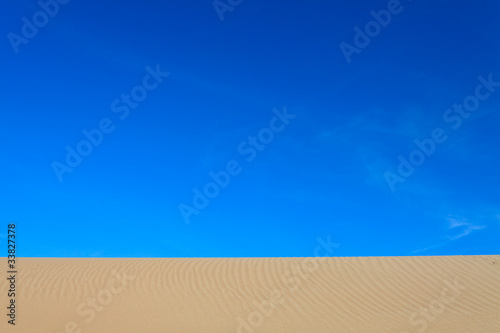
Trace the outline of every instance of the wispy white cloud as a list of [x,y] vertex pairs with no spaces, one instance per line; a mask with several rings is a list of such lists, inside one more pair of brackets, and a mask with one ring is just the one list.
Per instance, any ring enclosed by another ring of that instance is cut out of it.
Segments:
[[435,244],[430,246],[424,247],[426,248],[418,249],[411,252],[414,254],[415,254],[423,252],[436,248],[438,248],[445,245],[450,242],[442,242],[444,243]]
[[491,219],[491,216],[487,216],[479,214],[471,218],[467,218],[462,216],[458,216],[450,215],[445,218],[448,223],[448,228],[451,232],[460,231],[446,237],[450,240],[456,240],[466,236],[477,230],[481,230],[487,227],[484,223]]
[[445,236],[445,241],[435,244],[419,249],[413,251],[414,254],[427,251],[433,249],[441,247],[447,245],[452,242],[460,239],[467,236],[476,231],[486,229],[488,225],[486,224],[493,219],[499,219],[500,217],[499,215],[489,215],[479,214],[471,218],[467,218],[463,216],[453,215],[448,215],[445,219],[448,224],[447,233]]
[[470,225],[469,224],[464,218],[460,218],[449,216],[448,215],[447,220],[449,224],[449,228],[451,229],[462,226],[466,225]]
[[462,217],[460,218],[449,216],[447,218],[449,225],[449,229],[457,229],[457,228],[461,229],[461,232],[457,234],[448,236],[448,237],[451,241],[459,239],[468,235],[477,230],[481,230],[487,227],[484,225],[477,225],[470,222],[466,219]]

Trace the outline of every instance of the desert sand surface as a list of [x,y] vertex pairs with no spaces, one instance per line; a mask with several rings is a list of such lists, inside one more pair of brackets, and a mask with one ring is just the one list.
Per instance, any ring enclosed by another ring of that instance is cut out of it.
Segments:
[[271,332],[275,333],[324,332],[500,332],[500,256],[411,257],[291,258],[219,258],[169,259],[157,258],[125,259],[91,258],[17,258],[16,326],[7,323],[9,281],[4,278],[0,283],[2,315],[0,332],[36,333],[117,332],[123,333],[184,332]]

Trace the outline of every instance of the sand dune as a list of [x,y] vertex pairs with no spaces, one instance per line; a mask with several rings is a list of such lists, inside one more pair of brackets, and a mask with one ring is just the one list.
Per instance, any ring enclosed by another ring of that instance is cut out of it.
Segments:
[[0,283],[0,299],[4,313],[0,325],[0,332],[38,333],[115,332],[125,333],[152,332],[271,332],[275,333],[314,332],[500,332],[500,256],[458,256],[454,257],[380,257],[358,258],[234,258],[192,259],[88,259],[18,258],[18,267],[15,327],[7,323],[9,281],[3,278]]

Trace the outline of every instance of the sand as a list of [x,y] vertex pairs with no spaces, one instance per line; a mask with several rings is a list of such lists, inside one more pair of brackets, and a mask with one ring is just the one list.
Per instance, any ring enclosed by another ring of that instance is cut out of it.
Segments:
[[500,256],[412,257],[312,258],[216,258],[184,259],[18,258],[18,271],[16,283],[16,326],[7,323],[9,281],[4,278],[0,283],[0,304],[3,311],[0,324],[0,332],[38,333],[117,332],[123,333],[156,332],[264,332],[283,333],[312,332],[500,332]]

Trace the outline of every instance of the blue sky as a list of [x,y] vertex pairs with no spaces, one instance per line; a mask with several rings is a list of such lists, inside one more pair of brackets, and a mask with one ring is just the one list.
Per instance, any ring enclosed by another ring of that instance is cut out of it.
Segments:
[[[30,0],[5,3],[0,26],[3,32],[2,55],[0,141],[2,187],[0,204],[4,226],[0,238],[3,245],[8,222],[18,223],[18,255],[51,257],[210,257],[312,256],[319,236],[339,244],[333,256],[498,254],[500,249],[499,136],[500,85],[499,3],[493,0],[476,3],[422,0],[406,1],[299,1],[221,0],[215,9],[213,1],[62,1],[43,12],[39,2]],[[88,155],[67,163],[68,149]],[[94,133],[94,145],[82,132]],[[216,185],[210,174],[222,177]],[[467,110],[457,111],[462,103],[467,103]]]

